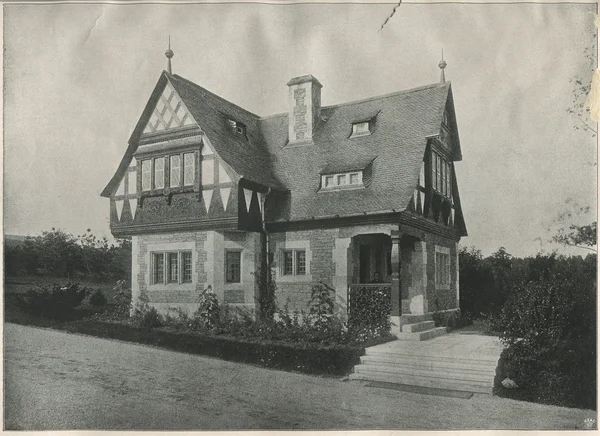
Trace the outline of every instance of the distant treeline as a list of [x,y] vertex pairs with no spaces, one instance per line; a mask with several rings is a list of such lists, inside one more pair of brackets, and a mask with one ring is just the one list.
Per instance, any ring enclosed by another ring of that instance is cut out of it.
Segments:
[[131,241],[124,239],[119,239],[113,244],[109,244],[107,238],[98,238],[92,234],[89,228],[84,234],[75,236],[58,229],[53,228],[37,236],[29,236],[18,242],[7,240],[5,244],[5,276],[33,275],[38,274],[73,280],[81,278],[88,280],[114,280],[125,279],[129,281],[131,274]]

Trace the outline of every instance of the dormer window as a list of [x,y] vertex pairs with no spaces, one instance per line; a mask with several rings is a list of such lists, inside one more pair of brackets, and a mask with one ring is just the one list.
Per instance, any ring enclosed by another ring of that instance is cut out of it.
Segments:
[[321,189],[325,190],[332,189],[336,189],[353,188],[362,187],[363,185],[362,175],[363,175],[362,171],[354,171],[354,172],[335,174],[326,175],[322,175],[321,185]]
[[443,118],[443,122],[444,126],[449,127],[449,116],[448,111],[444,111]]
[[228,123],[233,133],[240,136],[245,136],[246,134],[246,128],[244,124],[240,122],[230,119],[229,118]]
[[355,137],[359,136],[370,135],[371,133],[369,126],[369,121],[363,121],[365,122],[354,123],[352,126],[352,133],[351,137]]

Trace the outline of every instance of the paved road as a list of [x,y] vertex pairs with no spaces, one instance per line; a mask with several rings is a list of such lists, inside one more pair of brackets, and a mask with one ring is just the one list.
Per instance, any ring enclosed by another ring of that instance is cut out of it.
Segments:
[[214,429],[533,429],[564,429],[583,428],[585,418],[595,418],[595,412],[524,403],[485,395],[475,395],[469,400],[401,392],[363,386],[359,383],[289,373],[131,344],[5,323],[5,429],[43,430],[70,429],[161,429],[165,430]]

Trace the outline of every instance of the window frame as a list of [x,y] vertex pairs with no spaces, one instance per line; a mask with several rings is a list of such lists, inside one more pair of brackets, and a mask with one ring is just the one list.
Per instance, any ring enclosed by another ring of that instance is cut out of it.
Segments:
[[[307,270],[307,248],[282,248],[280,258],[281,262],[280,271],[280,275],[284,277],[304,277],[308,275]],[[299,273],[300,254],[304,254],[304,264],[303,271]],[[292,261],[292,265],[291,272],[288,272],[287,267],[286,258],[288,254]]]
[[[165,185],[165,169],[166,165],[164,156],[160,156],[162,157],[157,157],[152,159],[152,189],[164,189]],[[156,168],[156,164],[158,161],[162,161],[162,186],[157,186],[156,182],[157,182],[156,174],[157,174]]]
[[437,289],[449,289],[451,284],[451,264],[450,253],[448,249],[444,249],[436,246],[435,257],[435,285]]
[[[225,249],[224,264],[224,271],[225,275],[224,279],[226,285],[231,284],[242,284],[243,280],[243,249]],[[238,273],[238,279],[237,281],[229,279],[230,273],[230,264],[228,258],[230,254],[239,254],[239,263],[238,270],[237,275]]]
[[452,172],[452,166],[450,161],[441,153],[435,149],[432,149],[431,156],[431,185],[433,190],[446,198],[451,199],[452,197],[452,186],[451,182]]
[[[159,250],[151,251],[150,256],[151,266],[150,285],[163,285],[167,286],[172,285],[188,285],[193,283],[194,272],[193,255],[193,251],[188,249],[183,249],[181,250]],[[184,278],[184,256],[189,254],[190,260],[190,273],[189,280]],[[175,255],[176,263],[176,274],[177,276],[175,280],[172,279],[172,267],[171,260],[173,259],[173,255]],[[158,265],[161,265],[162,280],[159,280],[158,273]],[[158,256],[162,256],[162,262],[158,263],[157,260]]]
[[[153,177],[152,170],[153,162],[153,158],[143,159],[140,164],[141,168],[141,191],[143,192],[152,191]],[[144,176],[147,172],[148,176],[148,183],[146,186],[144,183]],[[148,170],[145,171],[145,164],[147,164],[146,168]]]
[[[341,172],[342,173],[323,174],[321,176],[321,190],[343,189],[360,188],[364,187],[364,183],[363,170],[353,170],[355,171]],[[356,183],[351,183],[352,179],[352,176],[356,176]],[[342,179],[345,183],[339,183]]]

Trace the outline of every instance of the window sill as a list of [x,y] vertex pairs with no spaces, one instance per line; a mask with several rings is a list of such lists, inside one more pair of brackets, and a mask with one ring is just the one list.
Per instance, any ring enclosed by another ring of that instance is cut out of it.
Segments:
[[286,275],[276,274],[276,281],[282,283],[288,283],[301,282],[303,283],[312,281],[312,277],[310,274],[300,275]]
[[341,186],[327,187],[323,187],[319,189],[318,193],[329,192],[344,191],[365,189],[365,185],[363,184],[359,184],[361,185],[347,185]]
[[444,285],[436,284],[435,290],[450,290],[450,285]]
[[147,289],[150,291],[161,290],[171,291],[172,290],[196,290],[194,283],[185,282],[180,284],[176,283],[168,283],[166,284],[160,283],[148,285]]
[[350,139],[362,137],[367,136],[369,136],[373,133],[369,132],[365,132],[363,133],[359,133],[353,134],[348,138]]

